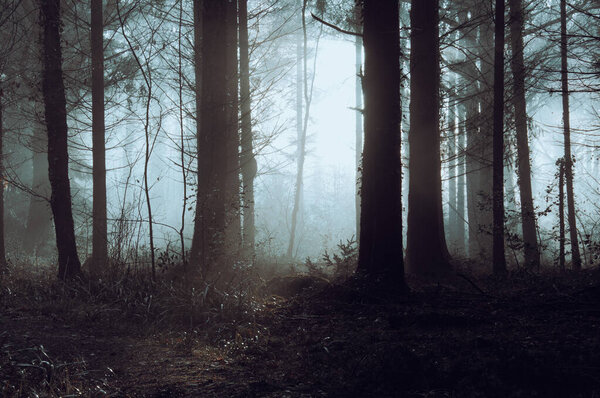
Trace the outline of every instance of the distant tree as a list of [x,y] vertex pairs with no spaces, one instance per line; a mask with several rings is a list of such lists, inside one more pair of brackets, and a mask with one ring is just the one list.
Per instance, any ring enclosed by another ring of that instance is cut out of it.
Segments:
[[411,3],[411,23],[410,84],[411,90],[409,146],[409,189],[407,247],[407,264],[411,273],[427,278],[433,278],[449,272],[451,268],[444,232],[442,204],[441,176],[439,90],[440,86],[440,58],[438,20],[439,4],[438,0],[416,0]]
[[104,59],[103,36],[103,11],[102,0],[91,0],[91,52],[92,74],[92,124],[93,158],[93,215],[92,238],[92,254],[91,271],[97,273],[102,267],[106,266],[108,254],[107,247],[107,213],[106,168],[104,98]]
[[504,199],[504,45],[505,41],[504,34],[505,26],[504,22],[505,6],[504,0],[496,0],[495,4],[495,8],[494,81],[493,122],[493,194],[492,198],[493,216],[493,273],[499,275],[506,273],[506,267],[504,233],[504,222],[505,218]]
[[[4,136],[3,113],[3,96],[4,98],[2,77],[0,71],[0,274],[4,271],[6,264],[5,235],[4,198],[5,179],[4,166]],[[4,68],[0,68],[1,71]]]
[[257,171],[257,165],[254,153],[251,108],[250,73],[248,30],[248,0],[239,0],[239,38],[240,60],[240,92],[241,114],[241,147],[240,164],[242,176],[242,182],[243,226],[242,230],[243,234],[243,243],[245,251],[250,257],[254,257],[255,239],[254,182]]
[[400,63],[399,12],[397,0],[363,0],[363,41],[365,53],[365,68],[363,84],[365,104],[364,113],[365,136],[363,158],[361,216],[358,271],[375,278],[382,278],[405,289],[402,241],[401,176],[401,142],[400,123],[401,119],[400,86]]
[[563,119],[564,153],[564,168],[565,178],[569,228],[571,248],[571,252],[573,268],[577,270],[581,269],[581,258],[579,249],[574,197],[573,178],[573,164],[571,152],[571,133],[570,122],[568,68],[568,60],[567,55],[568,49],[566,0],[560,0],[560,43],[561,65],[561,79]]
[[41,0],[40,9],[40,20],[42,25],[43,61],[42,81],[45,110],[45,119],[48,136],[48,147],[49,177],[52,190],[51,199],[51,207],[53,212],[58,253],[58,278],[65,280],[76,278],[81,275],[81,266],[77,252],[74,229],[68,165],[68,140],[66,102],[63,79],[60,28],[61,24],[60,9],[60,0]]

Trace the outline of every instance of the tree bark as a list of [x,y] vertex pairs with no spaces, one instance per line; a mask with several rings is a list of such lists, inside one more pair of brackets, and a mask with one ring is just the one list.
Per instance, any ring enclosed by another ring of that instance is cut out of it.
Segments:
[[[196,211],[194,223],[194,231],[190,256],[190,264],[197,267],[205,275],[210,272],[209,263],[217,262],[223,252],[226,221],[226,205],[228,160],[227,139],[228,114],[227,107],[227,49],[225,41],[227,30],[227,3],[218,1],[196,1],[194,5],[194,26],[197,123],[197,145],[198,179]],[[203,63],[202,60],[211,60]]]
[[504,0],[496,0],[495,9],[494,81],[493,122],[493,232],[493,271],[495,275],[501,275],[506,273],[505,245],[504,244],[504,222],[505,218],[504,201],[504,44],[505,40],[504,35],[505,5]]
[[0,79],[0,274],[4,272],[7,264],[6,258],[5,241],[5,236],[4,199],[5,178],[4,174],[4,153],[3,148],[4,136],[3,113],[3,91],[2,82]]
[[405,289],[402,240],[401,177],[401,140],[400,123],[401,119],[400,78],[399,13],[397,0],[365,0],[363,4],[363,36],[365,56],[365,72],[363,83],[365,107],[364,112],[364,126],[365,130],[363,160],[360,237],[358,271],[371,277],[398,284],[401,289]]
[[571,148],[570,125],[569,93],[568,76],[568,65],[567,52],[568,48],[566,22],[566,0],[560,0],[561,24],[561,39],[560,43],[561,61],[561,79],[562,95],[564,146],[564,162],[568,216],[569,231],[571,244],[572,264],[575,270],[581,269],[581,260],[578,241],[574,198],[572,161]]
[[48,146],[47,142],[48,136],[36,122],[33,128],[31,144],[32,156],[32,178],[31,189],[34,194],[30,199],[25,234],[27,238],[23,240],[23,247],[26,252],[36,256],[40,255],[44,248],[49,246],[48,242],[52,225],[52,211],[50,207],[49,202],[46,198],[50,197],[51,190],[48,175],[48,159],[47,152]]
[[91,0],[91,47],[92,69],[92,126],[93,148],[93,216],[92,239],[92,253],[91,272],[97,274],[106,264],[108,259],[107,238],[107,217],[105,141],[104,96],[104,61],[103,38],[103,13],[102,0]]
[[45,110],[45,118],[48,136],[48,147],[49,177],[52,191],[51,198],[51,207],[53,212],[58,253],[58,277],[63,280],[71,279],[81,275],[81,266],[77,251],[74,230],[68,164],[68,157],[66,100],[62,72],[62,58],[60,42],[60,0],[41,0],[40,17],[43,29],[43,66],[42,81]]
[[413,0],[411,12],[411,43],[410,66],[411,77],[410,126],[409,138],[410,152],[409,164],[410,170],[409,184],[407,262],[410,272],[425,278],[433,279],[450,272],[451,268],[444,232],[442,202],[441,177],[439,96],[440,57],[439,42],[439,0]]
[[358,240],[360,236],[360,219],[361,197],[360,193],[361,187],[361,167],[363,144],[363,120],[362,113],[363,102],[362,81],[362,57],[363,45],[361,36],[355,36],[355,109],[355,163],[356,173],[355,177],[356,185],[355,204],[356,226],[356,239]]
[[241,168],[243,188],[243,241],[245,252],[249,257],[254,258],[255,242],[255,226],[254,181],[257,171],[257,165],[254,153],[251,110],[250,72],[249,65],[248,18],[247,11],[247,0],[239,0],[239,36],[240,58],[240,91],[241,113]]
[[240,144],[239,125],[239,94],[238,85],[239,81],[238,58],[238,0],[231,0],[226,2],[226,45],[227,51],[226,62],[227,100],[226,104],[227,114],[227,141],[226,145],[227,155],[227,172],[225,177],[227,181],[226,204],[226,245],[229,252],[237,253],[241,244],[241,219],[240,186],[240,157],[239,148]]
[[[303,116],[303,90],[306,98],[307,84],[307,46],[306,23],[306,13],[307,0],[297,0],[301,5],[301,14],[300,14],[303,38],[299,35],[297,39],[296,48],[296,119],[297,141],[297,166],[293,208],[292,211],[290,237],[287,252],[287,257],[292,259],[296,233],[302,198],[304,166],[306,150],[306,127],[305,122],[307,118]],[[305,108],[304,113],[309,112]]]
[[524,20],[522,0],[510,0],[510,22],[512,55],[511,64],[513,75],[513,100],[515,112],[515,126],[516,132],[520,197],[521,205],[521,220],[524,245],[524,251],[525,265],[530,268],[538,268],[540,264],[540,255],[537,238],[535,213],[533,201],[531,181],[530,150],[528,140],[528,133],[525,91],[525,75],[523,33]]

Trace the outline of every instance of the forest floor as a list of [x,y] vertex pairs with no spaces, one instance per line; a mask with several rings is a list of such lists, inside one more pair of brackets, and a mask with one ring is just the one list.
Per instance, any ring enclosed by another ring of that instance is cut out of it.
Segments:
[[[143,327],[140,319],[120,320],[102,315],[118,310],[110,307],[59,309],[57,303],[13,299],[0,301],[0,396],[219,397],[386,397],[600,397],[600,271],[594,270],[580,273],[535,275],[525,272],[516,273],[501,281],[488,277],[458,276],[446,284],[413,286],[412,292],[405,296],[381,298],[347,284],[311,287],[288,297],[265,294],[260,309],[242,321],[232,319],[211,322],[209,334],[206,326],[184,327]],[[35,296],[35,290],[21,293]]]

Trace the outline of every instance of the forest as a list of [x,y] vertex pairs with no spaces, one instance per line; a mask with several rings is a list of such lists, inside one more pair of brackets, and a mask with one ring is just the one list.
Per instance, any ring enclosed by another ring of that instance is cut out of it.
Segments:
[[0,0],[0,397],[598,397],[600,391],[600,0]]

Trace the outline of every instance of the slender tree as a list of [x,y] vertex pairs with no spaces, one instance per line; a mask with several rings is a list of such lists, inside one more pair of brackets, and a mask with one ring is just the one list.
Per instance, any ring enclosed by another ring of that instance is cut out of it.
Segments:
[[[362,85],[363,43],[362,36],[355,35],[355,109],[355,162],[356,174],[355,178],[356,182],[355,208],[356,220],[356,236],[359,240],[360,232],[360,209],[361,198],[360,194],[361,184],[361,167],[363,139],[363,116],[362,118],[363,97]],[[355,18],[357,30],[361,28],[360,19],[360,8],[357,4],[355,7]]]
[[96,273],[106,265],[108,255],[107,248],[107,208],[105,144],[104,97],[104,61],[103,38],[103,9],[102,0],[91,0],[91,47],[92,69],[92,125],[93,147],[93,216],[92,239],[92,272]]
[[505,217],[504,202],[504,44],[505,40],[504,35],[505,5],[504,0],[496,0],[495,9],[494,81],[493,144],[493,257],[493,273],[499,275],[506,273],[506,267],[504,237],[504,221]]
[[241,240],[240,171],[240,136],[239,129],[240,125],[239,106],[239,88],[238,43],[238,0],[231,0],[227,2],[226,19],[226,38],[225,43],[227,51],[226,68],[227,91],[226,95],[227,123],[226,135],[227,163],[226,177],[227,183],[226,202],[226,241],[227,249],[235,252],[240,248]]
[[400,123],[401,119],[400,84],[399,8],[397,0],[363,0],[363,39],[365,54],[365,71],[363,83],[365,104],[364,115],[365,136],[363,158],[360,238],[358,271],[377,278],[384,278],[405,288],[402,242],[401,175],[401,142]]
[[413,0],[411,11],[411,40],[410,71],[411,75],[410,128],[409,136],[410,164],[407,245],[407,264],[411,273],[427,278],[433,278],[449,272],[451,268],[444,232],[443,221],[441,177],[439,96],[440,57],[438,20],[439,4],[438,0]]
[[58,278],[65,280],[80,276],[81,266],[77,252],[74,229],[68,165],[68,139],[66,105],[62,67],[62,54],[60,42],[60,0],[41,0],[40,17],[42,26],[43,58],[43,66],[42,81],[45,110],[45,119],[48,136],[48,147],[49,177],[52,190],[51,199],[51,207],[53,212],[58,253]]
[[302,116],[308,114],[308,106],[302,106],[307,104],[303,104],[303,98],[307,100],[308,85],[307,76],[307,43],[306,20],[306,12],[307,0],[297,0],[301,4],[300,13],[300,20],[302,29],[297,38],[296,47],[296,115],[297,145],[296,155],[297,157],[297,163],[296,180],[294,194],[294,200],[291,219],[291,229],[287,252],[287,257],[291,258],[293,255],[297,226],[301,205],[303,187],[304,171],[304,166],[306,151],[306,127],[305,122],[307,118]]
[[7,263],[6,259],[5,242],[4,198],[5,179],[4,172],[4,144],[3,146],[4,138],[3,111],[3,92],[2,81],[0,78],[0,274],[4,271]]
[[254,153],[251,110],[250,72],[249,57],[248,24],[248,15],[247,4],[248,0],[239,0],[239,37],[240,59],[240,91],[241,113],[241,168],[243,188],[243,242],[246,253],[253,258],[255,243],[254,179],[257,171],[257,165]]
[[533,269],[539,267],[540,257],[536,231],[536,223],[531,183],[530,149],[529,149],[526,102],[525,93],[525,75],[523,34],[524,16],[522,0],[510,0],[510,23],[512,58],[511,65],[513,76],[513,101],[515,113],[515,126],[516,132],[520,199],[521,203],[521,220],[524,245],[525,265]]
[[567,55],[568,51],[567,34],[567,23],[566,0],[560,0],[560,12],[561,16],[560,20],[561,32],[560,43],[561,65],[561,80],[563,119],[564,153],[564,166],[568,215],[569,230],[571,245],[571,251],[573,268],[577,270],[581,269],[581,260],[578,241],[574,198],[573,181],[573,166],[571,150],[570,113],[569,105],[568,60]]

